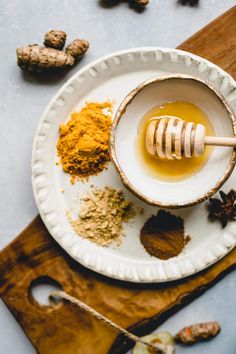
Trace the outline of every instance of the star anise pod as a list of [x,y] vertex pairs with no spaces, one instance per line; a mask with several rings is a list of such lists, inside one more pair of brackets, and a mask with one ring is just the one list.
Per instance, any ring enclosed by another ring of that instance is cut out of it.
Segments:
[[198,5],[199,0],[178,0],[178,4],[179,3],[182,5],[187,5],[194,6]]
[[220,221],[223,228],[226,226],[229,221],[232,221],[236,219],[236,191],[232,188],[227,194],[222,191],[218,192],[220,193],[221,200],[217,198],[211,198],[209,199],[210,203],[208,206],[209,214],[209,218],[213,220],[217,220],[218,219]]

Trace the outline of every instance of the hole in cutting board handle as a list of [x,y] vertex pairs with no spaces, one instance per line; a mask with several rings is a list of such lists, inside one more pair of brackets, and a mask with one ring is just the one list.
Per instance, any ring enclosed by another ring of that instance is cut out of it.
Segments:
[[35,304],[35,302],[42,306],[53,307],[60,305],[63,302],[60,300],[53,300],[49,299],[49,294],[53,291],[63,290],[62,286],[55,280],[53,278],[46,276],[40,276],[32,281],[30,285],[28,291],[29,300]]

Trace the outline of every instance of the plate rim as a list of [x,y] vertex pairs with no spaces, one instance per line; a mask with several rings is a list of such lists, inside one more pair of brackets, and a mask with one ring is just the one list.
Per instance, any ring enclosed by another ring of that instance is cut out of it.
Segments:
[[[229,74],[219,67],[206,59],[191,53],[178,49],[163,47],[150,46],[146,47],[138,47],[116,51],[103,56],[93,61],[77,71],[76,73],[63,84],[49,102],[39,120],[33,142],[31,161],[31,180],[35,202],[41,217],[49,233],[71,257],[84,266],[96,272],[114,279],[138,283],[159,283],[181,279],[197,273],[213,264],[222,258],[232,250],[236,244],[236,239],[224,242],[222,237],[222,245],[223,251],[216,255],[209,254],[204,263],[200,264],[197,268],[191,264],[187,257],[183,257],[182,262],[184,265],[184,271],[182,271],[177,267],[175,258],[169,260],[164,264],[169,265],[166,270],[162,263],[157,264],[159,277],[154,276],[150,271],[148,272],[146,268],[137,270],[133,267],[128,274],[124,271],[124,267],[121,265],[114,272],[106,266],[106,262],[100,261],[91,265],[89,261],[84,257],[76,257],[71,248],[63,242],[63,244],[53,229],[52,222],[48,221],[46,217],[45,211],[42,210],[37,193],[37,189],[35,181],[34,170],[34,163],[36,151],[36,146],[41,126],[45,119],[51,107],[74,80],[98,64],[111,58],[128,54],[147,52],[152,52],[173,53],[177,55],[184,55],[197,61],[206,63],[207,69],[216,69],[224,78],[226,77],[229,85],[236,89],[236,84],[233,78]],[[232,111],[235,111],[234,106]]]

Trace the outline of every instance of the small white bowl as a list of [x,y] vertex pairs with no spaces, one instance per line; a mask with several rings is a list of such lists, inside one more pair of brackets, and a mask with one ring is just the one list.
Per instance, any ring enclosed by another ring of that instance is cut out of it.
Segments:
[[228,148],[215,147],[209,159],[199,172],[189,178],[176,182],[166,182],[153,177],[144,169],[138,156],[135,147],[135,141],[140,120],[147,112],[154,107],[170,101],[184,101],[193,103],[204,111],[210,120],[214,129],[216,136],[236,136],[235,118],[232,110],[228,103],[221,93],[216,90],[211,84],[200,79],[191,76],[180,74],[170,74],[172,75],[158,76],[146,81],[140,85],[127,95],[121,104],[115,116],[111,133],[110,148],[112,160],[125,186],[137,196],[151,205],[168,208],[179,208],[194,205],[202,202],[217,192],[229,177],[232,172],[236,162],[236,149]]

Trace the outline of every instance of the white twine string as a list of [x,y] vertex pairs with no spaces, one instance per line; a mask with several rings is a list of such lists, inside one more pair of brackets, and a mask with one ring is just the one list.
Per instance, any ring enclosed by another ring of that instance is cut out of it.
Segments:
[[155,344],[149,343],[144,340],[121,327],[106,317],[92,308],[88,305],[83,302],[72,296],[71,296],[63,291],[54,291],[50,294],[50,298],[51,297],[57,298],[56,297],[62,298],[71,302],[75,304],[95,317],[100,320],[101,320],[109,326],[124,334],[127,338],[131,339],[132,341],[141,343],[151,348],[156,352],[160,352],[166,354],[172,354],[174,353],[172,345]]

